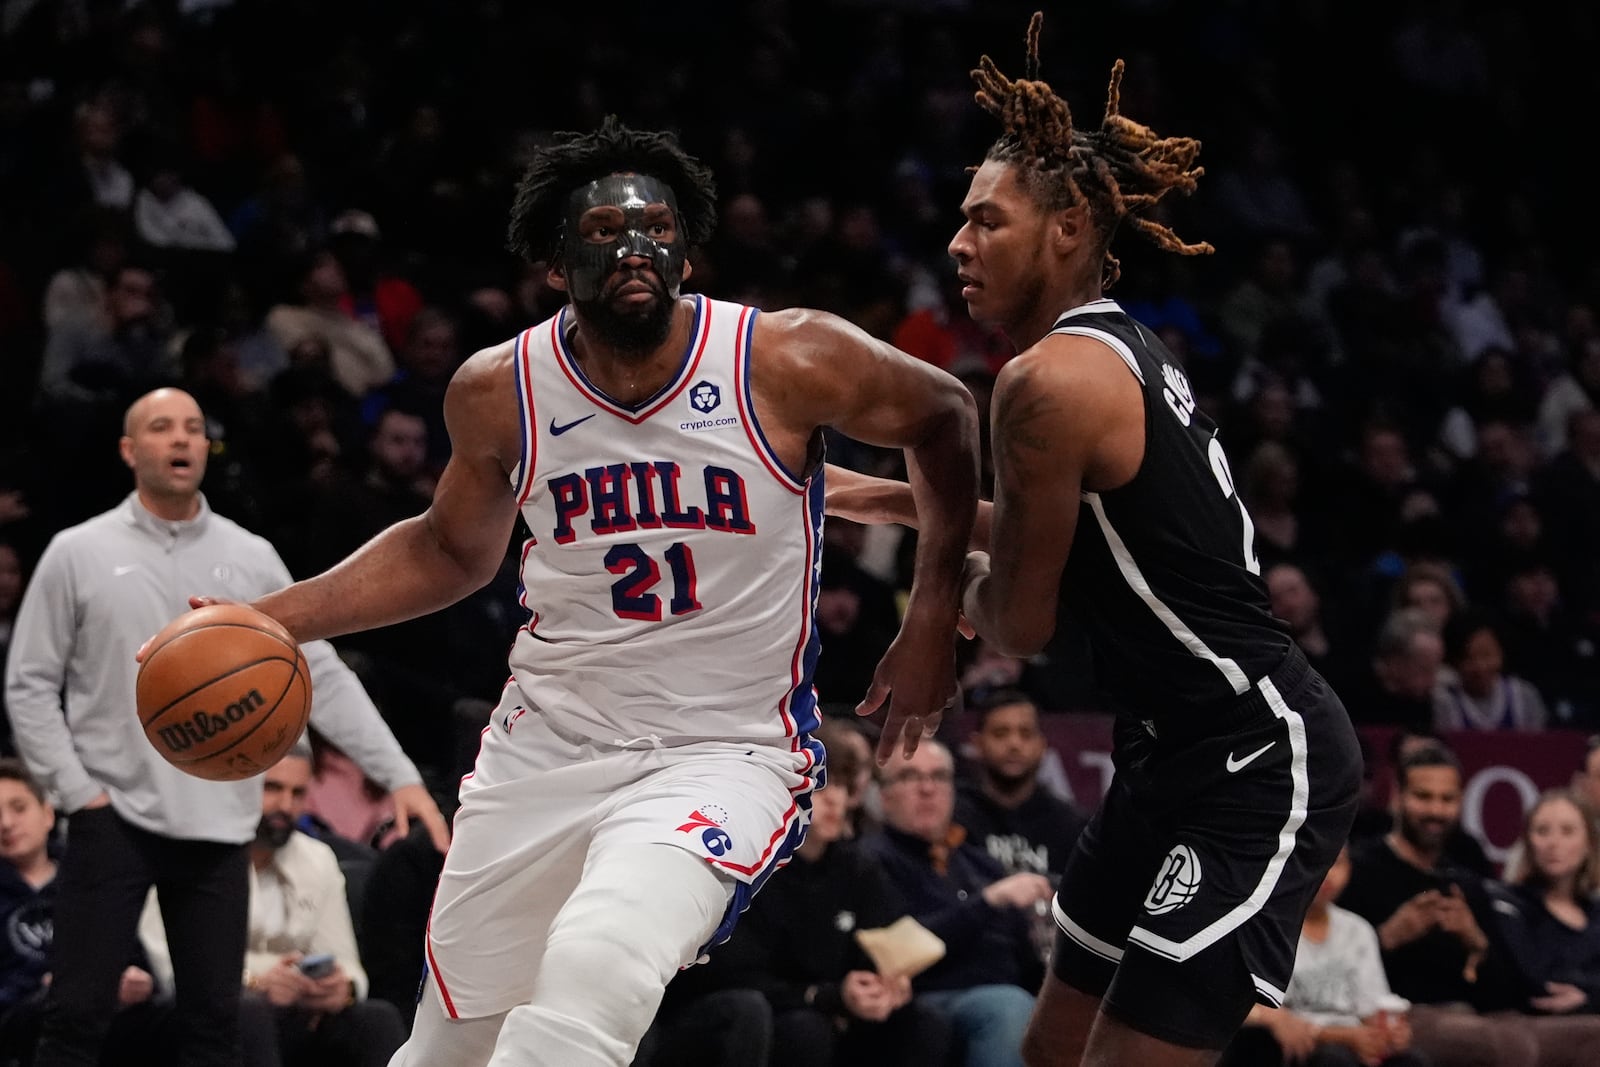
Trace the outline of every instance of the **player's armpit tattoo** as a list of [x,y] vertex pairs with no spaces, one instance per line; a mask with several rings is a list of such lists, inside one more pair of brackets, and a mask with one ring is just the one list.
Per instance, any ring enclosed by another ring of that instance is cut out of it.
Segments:
[[1046,429],[1055,409],[1049,398],[1043,396],[1019,397],[1007,392],[1001,396],[996,415],[996,425],[999,429],[996,444],[1007,464],[1022,465],[1039,462],[1047,457],[1051,450]]

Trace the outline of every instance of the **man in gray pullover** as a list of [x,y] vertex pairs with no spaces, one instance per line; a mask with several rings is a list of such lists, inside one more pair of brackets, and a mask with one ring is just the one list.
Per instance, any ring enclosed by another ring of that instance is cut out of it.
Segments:
[[[291,577],[270,542],[211,512],[199,491],[209,446],[202,414],[194,398],[178,389],[158,389],[140,398],[128,410],[120,453],[134,475],[134,490],[120,506],[57,534],[44,553],[23,598],[5,672],[6,700],[18,751],[68,818],[69,844],[59,877],[49,1005],[36,1060],[38,1067],[95,1064],[114,1009],[122,961],[134,943],[140,910],[150,886],[155,885],[172,948],[181,1041],[179,1067],[231,1067],[239,1063],[238,1008],[247,931],[248,849],[260,817],[261,781],[218,783],[194,778],[168,764],[145,739],[135,711],[136,652],[145,640],[186,609],[193,592],[246,601],[289,584]],[[423,821],[442,851],[449,833],[435,803],[357,679],[325,641],[304,644],[313,684],[312,725],[392,793],[401,830],[411,817]]]

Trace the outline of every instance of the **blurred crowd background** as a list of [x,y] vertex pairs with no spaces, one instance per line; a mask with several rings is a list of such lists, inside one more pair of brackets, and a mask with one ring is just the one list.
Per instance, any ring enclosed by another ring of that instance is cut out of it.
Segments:
[[[527,153],[557,130],[587,128],[612,111],[634,125],[669,128],[716,170],[722,225],[696,259],[693,289],[766,307],[821,306],[962,376],[982,401],[1008,346],[965,319],[947,253],[967,175],[996,131],[972,100],[968,71],[983,50],[1019,70],[1028,5],[1006,2],[525,5],[493,0],[407,3],[222,0],[10,0],[0,5],[0,543],[0,620],[49,535],[116,502],[129,488],[114,446],[124,405],[153,382],[182,382],[204,405],[214,444],[206,491],[213,507],[272,539],[298,576],[321,569],[392,520],[422,510],[447,452],[439,397],[462,358],[551,314],[561,297],[502,249],[511,188]],[[1112,59],[1127,59],[1123,112],[1162,131],[1200,137],[1207,173],[1196,196],[1169,208],[1180,236],[1214,243],[1215,256],[1182,259],[1123,241],[1124,278],[1111,294],[1168,340],[1222,428],[1279,608],[1364,722],[1431,722],[1435,695],[1468,677],[1468,718],[1503,673],[1532,688],[1504,724],[1593,726],[1600,721],[1600,554],[1600,272],[1573,114],[1596,95],[1596,13],[1585,3],[1371,3],[1125,0],[1051,14],[1044,26],[1044,71],[1088,127],[1098,123]],[[510,546],[502,582],[444,616],[346,640],[414,757],[438,764],[429,733],[441,705],[495,691],[516,608]],[[831,527],[822,698],[852,703],[891,629],[910,551],[898,532]],[[973,676],[1018,682],[1051,711],[1096,706],[1069,619],[1051,651],[1028,665],[997,663],[972,647]],[[835,461],[892,473],[896,458],[838,439]],[[1408,606],[1428,614],[1439,648],[1394,611]]]
[[[546,318],[561,305],[543,270],[503,251],[512,187],[530,151],[559,131],[588,129],[612,112],[633,126],[671,129],[717,176],[721,221],[687,288],[764,307],[819,306],[961,377],[984,406],[1009,344],[967,319],[947,252],[968,176],[997,130],[973,101],[968,72],[983,52],[1020,74],[1029,5],[1003,0],[870,0],[553,4],[484,0],[0,0],[0,659],[31,567],[53,533],[115,505],[131,488],[115,447],[127,403],[156,384],[182,384],[208,416],[210,506],[271,540],[297,577],[321,571],[391,522],[424,510],[449,451],[440,398],[461,360]],[[1159,131],[1203,140],[1200,192],[1164,208],[1181,238],[1215,244],[1214,256],[1181,258],[1122,241],[1123,278],[1109,295],[1162,337],[1184,364],[1237,472],[1275,610],[1341,692],[1356,722],[1403,739],[1473,731],[1596,731],[1600,719],[1600,269],[1583,123],[1600,99],[1600,16],[1592,3],[1492,0],[1106,0],[1046,12],[1042,70],[1087,128],[1098,124],[1112,61],[1127,60],[1121,111]],[[469,759],[515,626],[518,534],[494,583],[445,613],[336,642],[442,800]],[[853,769],[851,819],[896,821],[896,791],[961,785],[966,806],[903,840],[969,823],[986,783],[1039,780],[1072,795],[1037,723],[1105,710],[1070,617],[1044,654],[1023,662],[962,642],[962,688],[972,708],[1031,704],[1012,744],[945,729],[953,760],[880,781]],[[820,604],[819,696],[836,711],[857,702],[898,622],[915,535],[830,521]],[[320,834],[384,847],[373,789],[319,745]],[[829,458],[864,471],[899,474],[899,456],[836,436]],[[1052,861],[975,868],[973,891],[1020,873],[1056,875],[1070,841],[1057,841]],[[1039,920],[1037,885],[1009,880],[1005,903]],[[402,1013],[414,960],[395,965]],[[422,905],[436,871],[424,862],[414,881]]]

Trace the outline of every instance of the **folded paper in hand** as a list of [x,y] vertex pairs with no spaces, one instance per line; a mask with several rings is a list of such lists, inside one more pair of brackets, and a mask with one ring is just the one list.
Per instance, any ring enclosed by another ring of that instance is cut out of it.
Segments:
[[889,926],[855,931],[856,940],[873,962],[878,973],[883,976],[913,978],[944,957],[946,947],[942,940],[910,916],[903,916]]

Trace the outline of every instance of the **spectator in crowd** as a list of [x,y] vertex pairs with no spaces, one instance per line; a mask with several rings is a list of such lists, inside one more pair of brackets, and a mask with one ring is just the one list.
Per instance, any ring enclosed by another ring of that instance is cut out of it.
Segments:
[[1338,488],[1342,534],[1339,545],[1343,557],[1353,566],[1366,568],[1384,553],[1395,549],[1408,502],[1419,487],[1419,474],[1412,457],[1411,447],[1402,428],[1380,418],[1373,418],[1363,425],[1359,432],[1354,460],[1345,472],[1344,485]]
[[1511,351],[1503,347],[1494,346],[1483,351],[1475,361],[1463,370],[1465,385],[1458,395],[1458,402],[1447,411],[1439,430],[1439,442],[1456,461],[1470,460],[1478,452],[1480,427],[1491,421],[1502,421],[1515,426],[1530,426],[1534,421],[1535,399],[1525,379],[1525,369],[1518,366]]
[[1322,554],[1317,549],[1316,525],[1303,521],[1301,513],[1299,463],[1290,449],[1279,442],[1265,440],[1251,453],[1245,466],[1239,492],[1250,513],[1255,527],[1257,555],[1264,569],[1288,560],[1314,558]]
[[1463,730],[1543,730],[1550,722],[1541,694],[1528,680],[1506,672],[1504,652],[1497,626],[1487,615],[1477,612],[1453,617],[1444,629],[1445,661],[1452,671],[1441,680],[1434,694],[1434,728],[1440,731]]
[[375,424],[383,411],[397,407],[420,415],[426,423],[427,467],[434,480],[441,473],[450,453],[449,434],[443,418],[443,400],[448,383],[463,359],[455,319],[437,308],[424,307],[413,315],[401,344],[395,348],[399,369],[392,380],[370,392],[362,404],[364,421],[369,425]]
[[1046,907],[1054,889],[1046,876],[1030,872],[1009,875],[981,846],[967,841],[965,832],[953,822],[955,805],[954,764],[950,750],[936,740],[926,738],[909,758],[893,758],[880,767],[879,775],[885,826],[866,840],[865,848],[884,867],[911,915],[946,943],[946,956],[913,981],[916,997],[949,1021],[964,1050],[966,1067],[1020,1067],[1022,1039],[1043,970],[1028,929],[1031,916]]
[[320,839],[330,834],[340,839],[376,848],[386,847],[395,840],[393,802],[387,791],[363,772],[358,764],[336,746],[314,734],[310,738],[312,754],[312,779],[309,785],[301,828],[310,820],[319,832],[308,831]]
[[329,247],[341,266],[348,286],[340,301],[342,310],[352,318],[377,331],[393,352],[400,352],[411,334],[414,320],[423,307],[423,298],[415,286],[386,263],[381,231],[375,218],[368,211],[350,208],[336,216],[329,226]]
[[1600,841],[1593,818],[1570,792],[1559,790],[1545,793],[1528,813],[1521,839],[1521,853],[1515,868],[1508,868],[1509,887],[1497,898],[1495,912],[1500,938],[1515,970],[1520,1009],[1533,1016],[1526,1022],[1538,1038],[1542,1064],[1588,1064],[1600,1045],[1600,902],[1594,894],[1600,886]]
[[[0,758],[0,923],[7,935],[0,939],[0,1065],[31,1065],[50,979],[49,966],[56,882],[62,848],[55,830],[55,812],[40,786],[19,759]],[[151,1001],[155,986],[142,951],[121,972],[117,994],[118,1014],[112,1026],[119,1040],[149,1038],[161,1024],[161,1009]],[[111,1055],[104,1062],[117,1065],[135,1057]]]
[[[58,887],[51,984],[39,1055],[39,1067],[92,1062],[110,1025],[122,963],[104,945],[131,942],[148,889],[154,885],[173,936],[177,1009],[184,1022],[178,1059],[227,1061],[238,1052],[238,962],[244,955],[248,899],[248,849],[260,816],[260,781],[221,783],[196,779],[166,762],[147,741],[133,715],[136,652],[148,638],[185,610],[184,594],[195,591],[243,599],[283,585],[290,577],[271,545],[211,511],[199,489],[208,453],[204,417],[192,398],[179,390],[161,388],[139,399],[126,412],[119,453],[133,473],[134,489],[119,507],[56,535],[43,555],[23,599],[6,673],[7,704],[18,749],[67,817],[70,841]],[[435,805],[364,691],[328,645],[305,644],[315,696],[311,722],[392,789],[398,811],[427,823],[442,849],[448,833]]]
[[1600,726],[1600,625],[1579,607],[1582,598],[1568,596],[1553,564],[1541,554],[1515,555],[1505,563],[1504,592],[1499,624],[1509,671],[1534,682],[1561,724],[1593,729]]
[[893,588],[864,570],[847,551],[834,543],[824,546],[819,592],[817,596],[816,622],[823,645],[832,650],[832,656],[820,659],[814,677],[819,698],[832,703],[856,699],[870,687],[880,651],[887,647],[899,623]]
[[82,323],[53,332],[40,373],[40,391],[56,413],[93,411],[92,405],[123,404],[154,385],[177,379],[178,368],[167,347],[169,336],[156,277],[146,265],[131,262],[117,269],[108,280],[106,321]]
[[119,156],[123,138],[123,124],[111,100],[105,96],[80,103],[74,113],[74,157],[61,176],[64,187],[57,191],[63,201],[75,206],[88,203],[125,212],[131,207],[135,191],[134,178]]
[[1586,408],[1571,414],[1568,423],[1569,432],[1566,445],[1551,461],[1537,480],[1537,492],[1549,525],[1552,550],[1558,554],[1569,585],[1591,598],[1600,586],[1600,565],[1595,562],[1594,546],[1600,537],[1600,408]]
[[444,858],[420,824],[405,837],[394,841],[378,853],[368,874],[369,885],[379,887],[378,891],[364,893],[357,923],[359,953],[369,979],[368,998],[388,1002],[398,1011],[408,1032],[417,1008],[418,992],[426,966],[424,946],[429,913]]
[[1443,639],[1433,618],[1421,609],[1404,607],[1391,613],[1378,633],[1371,671],[1364,684],[1357,686],[1349,707],[1352,719],[1358,722],[1396,725],[1421,730],[1430,729],[1434,718],[1433,694],[1438,684],[1444,657]]
[[356,399],[394,377],[395,359],[379,331],[346,313],[344,303],[350,290],[339,259],[325,246],[302,253],[293,266],[294,300],[278,304],[267,315],[266,324],[280,345],[291,353],[302,340],[315,337],[328,347],[331,373],[340,386]]
[[846,803],[846,837],[860,838],[868,831],[876,828],[876,816],[868,812],[869,800],[875,793],[873,746],[848,705],[844,705],[831,712],[827,707],[823,707],[823,721],[814,735],[824,746],[828,754],[828,777],[831,784],[841,787]]
[[1592,817],[1600,818],[1600,734],[1588,737],[1582,764],[1574,773],[1572,784],[1572,791],[1575,798],[1586,807]]
[[[693,968],[679,979],[699,977],[671,999],[681,1003],[684,992],[747,988],[759,991],[770,1004],[772,1021],[771,1050],[764,1050],[768,1067],[829,1067],[860,1063],[915,1067],[943,1063],[951,1034],[943,1017],[913,999],[910,976],[880,974],[854,938],[856,931],[886,927],[905,913],[903,903],[876,859],[847,838],[848,790],[832,782],[815,795],[810,833],[787,868],[773,878],[753,902],[732,939],[715,954],[701,976]],[[698,1063],[696,1057],[679,1055],[667,1062]],[[660,1051],[651,1067],[664,1067]]]
[[1356,844],[1351,850],[1351,877],[1337,903],[1376,927],[1386,973],[1395,993],[1410,1001],[1414,1045],[1440,1067],[1463,1065],[1531,1065],[1540,1062],[1541,1046],[1532,1031],[1517,1016],[1496,1014],[1513,1008],[1508,961],[1485,931],[1494,927],[1485,879],[1450,861],[1444,847],[1460,820],[1462,778],[1455,756],[1441,745],[1428,745],[1402,757],[1396,772],[1396,825],[1388,835]]
[[[0,664],[4,664],[14,634],[16,617],[20,606],[25,580],[21,555],[16,545],[0,532]],[[11,736],[10,717],[6,714],[5,689],[0,686],[0,756],[16,755]]]
[[1049,746],[1040,724],[1040,710],[1031,698],[1016,689],[993,691],[972,709],[978,713],[977,727],[971,738],[978,759],[973,779],[961,782],[953,821],[965,832],[965,840],[985,849],[1007,873],[1032,872],[1058,880],[1085,821],[1082,813],[1041,786],[1039,774]]
[[1571,790],[1551,790],[1543,795],[1527,814],[1518,852],[1505,868],[1512,906],[1497,909],[1505,919],[1506,943],[1528,984],[1530,1009],[1545,1013],[1600,1012],[1600,927],[1597,923],[1596,891],[1600,889],[1600,841],[1586,798]]
[[[1382,766],[1391,784],[1387,792],[1387,801],[1382,807],[1357,820],[1358,835],[1353,831],[1352,837],[1365,838],[1389,834],[1394,830],[1399,799],[1398,769],[1413,753],[1449,745],[1432,729],[1398,728],[1391,733],[1387,747],[1386,760]],[[1446,838],[1443,855],[1451,862],[1488,879],[1496,877],[1500,868],[1489,858],[1482,841],[1457,822]]]
[[1395,583],[1392,593],[1392,610],[1413,609],[1421,612],[1442,636],[1450,619],[1466,607],[1466,599],[1459,583],[1448,569],[1436,563],[1421,561],[1409,565]]
[[1258,1005],[1251,1010],[1244,1030],[1224,1054],[1223,1067],[1254,1067],[1297,1062],[1314,1067],[1426,1067],[1428,1060],[1412,1049],[1407,1009],[1391,992],[1382,961],[1377,933],[1368,921],[1334,903],[1349,882],[1351,867],[1348,848],[1342,850],[1311,904],[1302,927],[1293,973],[1280,1008]]
[[[668,984],[663,1001],[631,1062],[631,1067],[767,1067],[773,1044],[773,1021],[771,1005],[759,990],[746,988],[722,988],[699,992],[695,967],[680,971]],[[695,992],[683,991],[693,984]]]
[[127,216],[109,209],[93,209],[84,212],[71,226],[77,248],[75,258],[56,270],[50,277],[43,295],[43,324],[48,336],[57,332],[102,332],[110,329],[107,298],[110,281],[128,260],[132,241]]
[[[243,995],[239,1002],[245,1067],[274,1067],[315,1063],[333,1067],[384,1067],[405,1038],[398,1011],[388,1002],[368,999],[367,977],[360,960],[343,877],[332,849],[297,830],[311,776],[311,749],[301,743],[263,774],[260,823],[251,846],[248,943],[243,958]],[[161,910],[153,892],[147,899],[139,925],[140,936],[164,988],[171,985],[172,964]]]
[[1546,388],[1540,400],[1537,415],[1541,443],[1546,456],[1554,457],[1567,447],[1572,418],[1576,413],[1600,407],[1600,338],[1593,338],[1577,346],[1571,355],[1567,370]]
[[[1058,886],[1069,855],[1087,820],[1074,806],[1047,787],[1042,773],[1050,748],[1041,727],[1039,706],[1026,694],[1013,688],[989,692],[976,706],[979,721],[970,741],[976,756],[974,775],[960,782],[954,820],[969,841],[985,849],[1008,875],[1025,872],[1045,875],[1053,886]],[[1029,928],[1042,961],[1048,958],[1055,939],[1055,919],[1042,911],[1033,916]]]
[[151,154],[146,164],[147,175],[134,200],[133,219],[139,238],[152,248],[182,252],[230,252],[236,245],[235,239],[208,198],[187,184],[175,147],[164,146]]
[[1305,652],[1310,663],[1337,692],[1357,692],[1356,679],[1360,676],[1352,669],[1350,652],[1331,637],[1322,610],[1322,599],[1310,577],[1302,567],[1293,563],[1284,562],[1266,568],[1263,575],[1271,600],[1273,614],[1288,626],[1290,634]]

